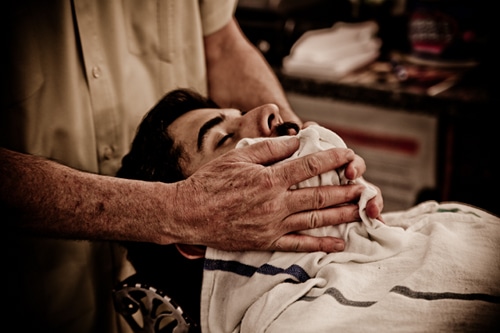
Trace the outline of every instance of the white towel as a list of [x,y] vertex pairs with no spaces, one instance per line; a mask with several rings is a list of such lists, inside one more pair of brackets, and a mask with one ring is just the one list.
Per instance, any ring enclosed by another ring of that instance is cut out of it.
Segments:
[[378,31],[378,26],[376,22],[372,21],[365,21],[367,22],[355,23],[338,22],[332,28],[312,30],[305,33],[298,39],[291,49],[290,54],[283,59],[283,71],[288,74],[329,79],[337,79],[353,71],[374,61],[379,55],[381,44],[381,40],[375,36]]
[[[439,204],[435,202],[426,202],[407,211],[384,214],[385,225],[379,221],[367,219],[341,227],[323,227],[320,231],[339,232],[348,239],[346,251],[338,253],[291,253],[258,251],[234,252],[207,249],[202,289],[201,322],[203,332],[331,332],[335,331],[358,332],[458,332],[495,331],[500,310],[500,219],[484,211],[458,203]],[[313,132],[325,134],[323,130],[313,126],[314,131],[302,130],[301,139],[315,141]],[[343,180],[341,169],[335,174],[320,178]],[[337,136],[335,144],[340,146]],[[305,142],[299,150],[304,150]]]
[[[364,184],[365,188],[359,202],[359,213],[362,219],[360,222],[320,228],[302,232],[315,236],[333,236],[346,239],[346,247],[343,253],[347,261],[366,261],[379,260],[397,253],[404,243],[406,234],[402,228],[390,228],[378,220],[369,218],[366,214],[366,203],[377,194],[376,190],[363,179],[359,178],[355,182]],[[331,148],[347,148],[346,144],[335,132],[318,125],[313,125],[300,131],[297,136],[301,142],[299,148],[290,158],[296,158]],[[325,185],[346,185],[350,181],[345,177],[343,169],[330,171],[297,184],[295,188],[311,187]],[[245,138],[238,143],[237,148],[256,143],[270,138]],[[284,138],[275,138],[271,140],[281,140]]]

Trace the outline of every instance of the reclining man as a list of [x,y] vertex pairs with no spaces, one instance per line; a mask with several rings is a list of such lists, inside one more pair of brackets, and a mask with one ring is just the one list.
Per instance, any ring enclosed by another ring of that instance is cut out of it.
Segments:
[[[361,221],[336,227],[330,227],[314,230],[346,239],[345,251],[337,253],[228,252],[190,245],[160,246],[152,244],[127,243],[129,258],[137,271],[139,278],[162,290],[179,303],[186,312],[207,331],[233,331],[238,328],[252,332],[273,328],[280,330],[304,332],[338,328],[347,328],[359,321],[354,310],[345,310],[341,292],[355,284],[366,285],[365,275],[371,275],[371,285],[381,286],[384,295],[376,302],[359,302],[359,308],[369,307],[373,304],[395,304],[390,301],[396,290],[394,286],[412,275],[418,281],[423,276],[429,279],[429,286],[439,290],[451,284],[440,273],[438,279],[428,278],[429,270],[438,267],[456,270],[449,254],[437,253],[430,259],[420,252],[429,249],[424,246],[428,240],[421,237],[425,224],[419,229],[411,230],[411,225],[425,215],[430,225],[446,223],[457,218],[494,222],[486,235],[494,241],[494,237],[500,238],[500,222],[497,218],[468,206],[457,204],[450,207],[432,202],[406,212],[387,214],[388,220],[394,225],[386,225],[377,219],[369,219],[362,209],[377,190],[366,183],[366,189],[359,202]],[[168,94],[146,116],[140,126],[129,154],[125,158],[117,176],[150,181],[175,182],[186,178],[212,159],[243,144],[250,144],[262,137],[274,140],[283,135],[299,135],[301,140],[300,152],[307,153],[306,145],[311,142],[320,143],[317,148],[345,147],[343,141],[333,133],[316,125],[302,130],[294,123],[283,123],[276,105],[267,104],[245,113],[232,109],[221,109],[210,101],[191,91],[177,90]],[[484,247],[486,263],[471,272],[465,271],[471,282],[469,286],[458,284],[460,288],[473,288],[477,277],[493,284],[500,274],[498,265],[490,269],[499,249],[495,244],[492,248]],[[338,184],[347,184],[352,181],[345,177],[346,170],[339,168],[298,185],[296,187]],[[414,315],[412,323],[419,329],[432,329],[432,320],[437,312],[425,309],[421,317]],[[449,318],[443,316],[436,325],[450,325],[459,317],[475,309],[458,304],[456,313]],[[494,306],[486,309],[487,317],[482,324],[489,328],[488,313],[498,310],[498,296],[492,296]],[[311,306],[313,299],[319,307],[314,311],[316,318],[304,314],[305,307]],[[388,267],[405,267],[409,270],[380,271],[381,261]],[[380,324],[381,312],[392,318],[389,311],[384,312],[373,311],[374,322]],[[347,267],[351,275],[339,281],[338,274]],[[425,265],[408,265],[407,261],[418,263],[418,255],[425,257]],[[466,227],[462,230],[457,226],[458,238],[471,233]],[[462,248],[453,250],[456,256],[465,262],[468,258],[460,252]],[[329,309],[331,318],[325,322],[323,309]],[[450,293],[445,290],[436,299],[448,298]],[[292,320],[294,312],[307,320]],[[333,307],[341,304],[335,316],[331,316]],[[436,236],[433,246],[445,241]],[[421,304],[409,303],[409,307],[423,308]],[[489,297],[480,286],[477,293]],[[457,298],[469,299],[467,295],[457,294]],[[450,304],[447,311],[453,312],[455,304]],[[453,211],[452,216],[436,212]],[[500,295],[497,288],[492,290],[492,295]],[[373,271],[373,264],[379,265],[378,271]],[[478,244],[470,243],[470,247],[475,250]],[[356,263],[356,270],[352,271],[351,263]]]

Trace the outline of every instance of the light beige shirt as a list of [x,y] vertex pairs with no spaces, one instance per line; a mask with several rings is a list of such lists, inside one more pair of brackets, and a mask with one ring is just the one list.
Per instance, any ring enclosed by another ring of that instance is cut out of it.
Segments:
[[[180,87],[193,88],[206,95],[207,83],[203,43],[203,36],[214,32],[226,25],[234,13],[235,1],[215,0],[56,0],[49,1],[25,0],[9,2],[7,16],[5,61],[2,71],[0,126],[0,145],[15,150],[52,158],[74,168],[113,176],[120,165],[122,156],[127,152],[141,118],[167,91]],[[26,319],[25,323],[15,322],[24,327],[36,327],[54,332],[119,332],[111,301],[111,289],[117,281],[117,270],[120,265],[115,248],[106,242],[78,242],[14,236],[9,234],[7,266],[11,306],[10,310]]]
[[133,0],[111,1],[107,0],[35,1],[27,7],[22,0],[15,10],[22,12],[12,29],[13,44],[9,44],[8,90],[2,98],[1,133],[1,144],[14,149],[57,159],[76,168],[113,175],[119,166],[121,157],[126,153],[141,117],[167,92],[178,87],[194,88],[205,95],[207,90],[205,62],[202,38],[226,25],[234,13],[234,1],[219,0],[211,1],[183,0]]

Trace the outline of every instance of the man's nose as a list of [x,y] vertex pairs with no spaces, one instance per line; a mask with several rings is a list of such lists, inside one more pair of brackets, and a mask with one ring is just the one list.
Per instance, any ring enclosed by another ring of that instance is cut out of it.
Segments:
[[249,111],[243,116],[242,131],[244,137],[270,137],[273,133],[273,128],[279,124],[283,122],[279,113],[279,107],[275,104],[265,104]]

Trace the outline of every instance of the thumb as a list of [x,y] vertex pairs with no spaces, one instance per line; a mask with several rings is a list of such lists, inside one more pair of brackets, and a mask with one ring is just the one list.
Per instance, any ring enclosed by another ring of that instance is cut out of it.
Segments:
[[237,149],[234,152],[233,159],[237,162],[244,162],[255,163],[263,165],[270,165],[290,157],[299,147],[299,140],[295,137],[291,136],[287,136],[274,140],[264,140],[248,146]]

